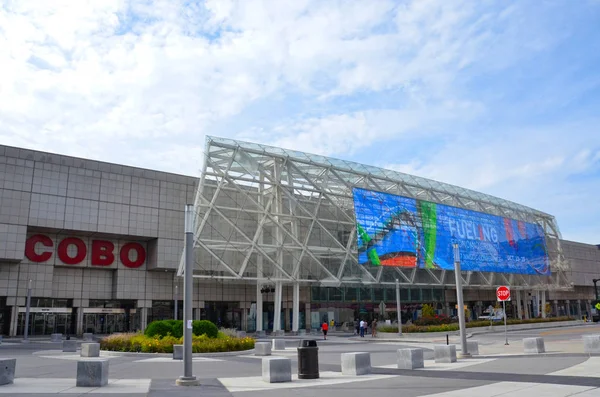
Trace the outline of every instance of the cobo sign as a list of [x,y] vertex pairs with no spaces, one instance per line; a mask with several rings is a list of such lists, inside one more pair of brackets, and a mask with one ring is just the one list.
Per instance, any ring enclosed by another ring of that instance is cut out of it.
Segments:
[[[92,239],[90,248],[82,239],[75,237],[66,237],[59,242],[56,250],[56,254],[63,263],[69,265],[77,265],[82,263],[86,259],[89,250],[91,265],[100,267],[112,265],[115,261],[115,244],[110,241]],[[25,255],[30,261],[38,263],[45,262],[51,259],[54,252],[54,241],[48,236],[41,234],[37,234],[28,238],[25,247]],[[146,252],[143,246],[136,242],[128,242],[122,246],[118,252],[119,259],[122,265],[129,268],[138,268],[142,266],[146,259]]]

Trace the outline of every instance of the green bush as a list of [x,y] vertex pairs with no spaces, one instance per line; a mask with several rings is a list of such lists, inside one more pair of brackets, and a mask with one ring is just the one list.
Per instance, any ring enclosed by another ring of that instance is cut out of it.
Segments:
[[[455,323],[450,324],[432,325],[411,325],[402,327],[402,331],[406,333],[445,332],[459,331],[459,324]],[[545,318],[547,319],[538,318],[526,320],[522,320],[512,319],[506,321],[508,325],[540,323],[545,323],[565,321],[573,321],[573,318],[565,317],[559,317],[557,318]],[[482,320],[480,321],[475,321],[466,323],[466,328],[489,327],[491,322],[486,320]],[[398,326],[389,326],[385,325],[378,328],[379,332],[383,332],[398,333]],[[504,321],[497,321],[491,324],[494,326],[504,326]]]
[[181,320],[167,320],[171,326],[172,330],[171,335],[176,338],[181,338],[183,335],[184,330],[183,329],[183,321]]
[[[172,336],[176,338],[181,338],[183,335],[183,320],[158,320],[149,324],[144,333],[147,337],[161,337]],[[197,336],[204,335],[208,335],[209,338],[216,338],[218,335],[218,328],[211,322],[206,320],[192,321],[192,333]]]
[[171,324],[167,321],[162,320],[158,321],[154,321],[149,324],[146,329],[144,333],[145,336],[152,337],[158,336],[159,337],[163,337],[173,333],[173,329]]
[[420,326],[437,325],[448,324],[452,323],[452,322],[451,318],[445,315],[434,315],[436,316],[428,317],[422,317],[414,321],[414,325]]
[[382,326],[378,326],[378,332],[391,333],[396,333],[398,332],[398,328],[397,326],[385,325],[380,325]]
[[424,304],[422,307],[422,317],[428,318],[426,317],[429,317],[430,318],[435,316],[435,312],[434,308],[430,305],[428,304]]
[[[162,353],[173,353],[173,344],[182,344],[184,339],[171,336],[160,337],[150,337],[140,334],[126,334],[112,335],[104,338],[100,341],[101,349],[105,350],[127,352]],[[251,350],[255,344],[254,339],[248,337],[244,338],[234,338],[228,337],[222,338],[210,338],[205,335],[192,337],[192,351],[195,353],[220,352]]]
[[210,338],[217,338],[219,330],[216,325],[209,321],[205,320],[197,320],[192,322],[193,334],[199,336],[206,335]]

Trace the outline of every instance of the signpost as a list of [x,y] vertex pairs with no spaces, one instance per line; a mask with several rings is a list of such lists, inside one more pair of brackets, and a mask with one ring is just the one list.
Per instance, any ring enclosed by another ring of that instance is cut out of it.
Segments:
[[[460,256],[459,248],[458,244],[453,244],[453,251],[455,266],[455,277],[456,283],[457,301],[459,309],[464,307],[462,281],[461,271]],[[461,344],[461,357],[471,357],[470,353],[468,352],[466,336],[465,314],[465,310],[458,309],[458,313]]]
[[505,330],[505,345],[509,345],[507,335],[507,324],[506,305],[506,301],[510,301],[511,297],[510,292],[510,288],[507,286],[499,286],[496,291],[496,293],[497,299],[503,303],[503,311]]

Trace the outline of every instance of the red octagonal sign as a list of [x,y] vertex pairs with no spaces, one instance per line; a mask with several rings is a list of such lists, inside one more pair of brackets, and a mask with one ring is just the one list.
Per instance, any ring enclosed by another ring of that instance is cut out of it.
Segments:
[[499,288],[498,286],[496,293],[498,301],[509,301],[510,299],[510,288],[506,286],[500,286]]

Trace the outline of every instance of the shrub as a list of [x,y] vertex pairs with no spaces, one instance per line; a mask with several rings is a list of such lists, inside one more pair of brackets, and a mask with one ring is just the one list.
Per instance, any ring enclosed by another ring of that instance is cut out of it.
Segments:
[[221,337],[221,334],[228,337],[237,337],[237,329],[233,328],[221,328],[219,331],[219,337]]
[[206,335],[210,338],[217,338],[219,330],[216,325],[211,322],[207,320],[197,320],[192,322],[193,334],[199,336]]
[[[149,337],[165,337],[170,335],[176,338],[181,338],[183,335],[183,320],[160,320],[158,321],[154,321],[148,325],[148,326],[143,334]],[[211,322],[206,320],[192,321],[192,333],[196,335],[201,335],[205,334],[212,338],[216,338],[218,335],[218,328]]]
[[396,326],[386,325],[382,325],[378,327],[378,331],[381,332],[397,333],[398,331],[398,327]]
[[435,312],[434,308],[430,305],[428,304],[424,304],[422,307],[421,312],[422,310],[422,317],[433,317],[435,316]]
[[[451,324],[429,325],[417,325],[403,326],[401,330],[405,333],[443,332],[459,331],[459,325],[456,323],[449,323]],[[508,325],[539,323],[565,321],[571,321],[574,319],[567,317],[561,317],[557,318],[548,318],[546,319],[538,318],[526,320],[522,320],[512,319],[506,321]],[[480,320],[466,323],[466,328],[489,327],[491,323],[487,320]],[[398,327],[386,325],[379,328],[379,332],[385,332],[398,333]],[[503,321],[493,322],[493,326],[503,326]]]
[[[173,353],[173,344],[183,344],[182,338],[176,338],[172,336],[166,336],[162,338],[156,337],[150,337],[140,334],[122,334],[118,335],[112,335],[104,338],[99,342],[103,350],[127,352],[162,353]],[[248,350],[254,348],[255,342],[253,338],[236,338],[226,337],[222,339],[210,338],[205,335],[192,337],[192,351],[196,353],[237,351]]]
[[183,335],[184,330],[183,327],[183,320],[167,320],[171,326],[172,330],[171,335],[176,338],[181,338]]
[[164,320],[154,321],[149,324],[145,330],[144,335],[151,337],[157,336],[162,337],[172,334],[173,330],[172,326],[169,322]]
[[418,326],[437,325],[448,324],[452,323],[452,319],[445,315],[436,315],[432,317],[423,317],[416,320],[413,324]]

